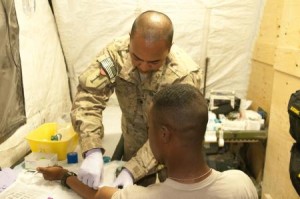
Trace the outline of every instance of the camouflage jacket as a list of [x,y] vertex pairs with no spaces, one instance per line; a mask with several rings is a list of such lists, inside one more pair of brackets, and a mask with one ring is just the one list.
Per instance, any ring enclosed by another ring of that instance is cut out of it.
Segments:
[[72,108],[71,117],[74,128],[80,135],[80,142],[82,151],[85,152],[93,148],[102,148],[102,138],[104,134],[104,128],[102,122],[102,113],[110,96],[115,91],[122,113],[122,131],[124,139],[124,153],[123,160],[128,161],[125,166],[133,175],[135,181],[141,178],[156,168],[157,164],[147,141],[147,130],[146,125],[147,113],[147,109],[155,93],[161,89],[171,84],[180,83],[186,83],[191,84],[200,89],[200,84],[202,76],[202,71],[199,67],[187,54],[177,47],[173,45],[165,63],[159,70],[150,74],[145,78],[141,79],[138,70],[132,65],[129,50],[129,35],[115,40],[105,48],[97,55],[95,60],[91,63],[87,70],[80,75],[78,89]]

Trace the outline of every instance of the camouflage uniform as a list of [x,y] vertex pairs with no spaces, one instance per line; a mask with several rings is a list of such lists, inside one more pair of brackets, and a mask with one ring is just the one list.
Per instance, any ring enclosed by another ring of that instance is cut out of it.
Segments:
[[[72,122],[75,129],[80,135],[80,140],[82,151],[84,152],[93,148],[102,148],[102,138],[104,134],[104,130],[102,122],[102,111],[106,108],[106,103],[111,95],[115,90],[122,113],[122,131],[124,139],[124,153],[123,160],[131,160],[124,165],[133,175],[135,181],[149,173],[151,169],[155,169],[157,164],[150,149],[147,139],[147,130],[146,125],[147,113],[147,109],[155,93],[159,90],[171,84],[180,83],[188,83],[194,85],[200,89],[200,82],[202,75],[202,71],[197,64],[176,46],[172,46],[171,50],[164,65],[157,71],[152,73],[144,79],[141,79],[139,72],[132,64],[129,52],[129,35],[115,40],[100,52],[89,67],[79,78],[78,92],[76,96],[71,113]],[[136,157],[132,158],[136,153]]]

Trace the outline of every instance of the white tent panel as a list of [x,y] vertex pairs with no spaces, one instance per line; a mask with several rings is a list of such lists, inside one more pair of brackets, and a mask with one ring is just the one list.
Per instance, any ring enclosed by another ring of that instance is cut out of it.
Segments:
[[[71,106],[69,93],[68,76],[70,80],[72,95],[75,96],[78,75],[84,70],[99,51],[116,37],[129,33],[133,22],[137,15],[146,10],[152,9],[164,12],[170,17],[174,24],[175,31],[174,38],[174,43],[186,50],[199,65],[204,68],[205,57],[210,57],[210,62],[207,75],[207,93],[210,89],[235,90],[239,97],[245,97],[247,90],[250,68],[250,58],[253,45],[259,25],[260,14],[263,4],[263,0],[230,0],[226,1],[220,0],[166,0],[162,1],[158,0],[83,0],[79,1],[65,0],[52,0],[55,13],[55,21],[47,0],[14,0],[20,29],[20,49],[27,120],[27,124],[18,129],[16,133],[5,142],[0,145],[0,157],[8,157],[0,159],[0,167],[10,166],[28,151],[28,146],[24,138],[26,134],[44,122],[54,121],[65,112],[69,113]],[[65,59],[67,63],[68,74],[66,68]]]
[[64,53],[68,68],[71,85],[72,94],[76,94],[76,87],[78,83],[78,75],[82,73],[86,68],[89,62],[93,60],[99,50],[111,42],[114,37],[123,35],[129,33],[131,24],[135,17],[135,1],[128,1],[123,0],[121,1],[99,0],[95,1],[85,0],[78,1],[62,0],[52,0],[53,4],[55,16]]
[[210,57],[210,62],[208,70],[207,91],[212,89],[235,90],[239,97],[245,97],[247,90],[249,73],[250,57],[253,44],[259,23],[259,18],[262,7],[262,0],[244,0],[246,1],[232,0],[228,1],[218,0],[211,1],[207,0],[195,0],[181,1],[167,0],[163,1],[155,0],[142,0],[130,1],[126,0],[116,1],[105,0],[97,1],[81,0],[83,1],[53,0],[55,14],[61,40],[70,74],[72,91],[73,96],[76,92],[76,87],[78,83],[77,77],[88,65],[97,53],[102,48],[116,37],[126,34],[129,32],[135,17],[143,11],[151,9],[160,11],[166,13],[173,21],[175,30],[174,43],[186,50],[199,65],[204,68],[204,63],[205,57]]
[[207,85],[207,91],[212,89],[217,90],[234,90],[239,98],[244,98],[247,92],[249,77],[251,71],[250,64],[253,45],[256,37],[263,5],[263,1],[259,0],[250,0],[240,1],[236,0],[224,1],[217,0],[211,1],[207,0],[206,3],[207,7],[211,10],[209,31],[207,41],[207,55],[210,59],[210,62],[207,75],[208,76]]
[[19,26],[19,36],[21,63],[22,67],[23,83],[27,123],[16,131],[14,135],[0,145],[0,157],[5,157],[0,159],[0,163],[1,167],[11,166],[13,164],[28,152],[29,150],[26,140],[24,138],[29,132],[44,122],[54,122],[64,113],[70,111],[71,105],[66,67],[53,15],[50,8],[47,0],[32,1],[28,0],[24,1],[16,0],[15,4]]

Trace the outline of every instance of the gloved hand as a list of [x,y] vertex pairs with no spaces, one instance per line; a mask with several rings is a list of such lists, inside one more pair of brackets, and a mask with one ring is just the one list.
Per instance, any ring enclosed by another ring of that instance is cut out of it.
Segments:
[[90,149],[86,154],[86,156],[82,163],[78,173],[78,179],[85,184],[94,189],[97,190],[99,185],[102,183],[103,179],[103,160],[102,153],[100,149]]
[[127,169],[123,168],[125,169],[122,169],[122,170],[118,176],[115,180],[113,184],[114,187],[120,187],[125,188],[126,186],[133,185],[133,179],[130,173]]

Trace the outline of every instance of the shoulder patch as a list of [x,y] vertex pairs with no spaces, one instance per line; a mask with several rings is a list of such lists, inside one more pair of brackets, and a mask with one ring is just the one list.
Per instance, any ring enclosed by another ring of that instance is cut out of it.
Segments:
[[113,83],[115,80],[116,74],[117,76],[117,71],[116,67],[113,62],[111,58],[109,57],[106,58],[101,60],[97,59],[99,60],[97,60],[101,65],[105,72],[108,76],[111,82]]
[[107,83],[109,82],[107,77],[105,76],[100,76],[99,71],[99,69],[94,69],[89,71],[82,76],[80,77],[80,81],[85,82],[84,84],[86,87],[93,88],[99,88],[103,86]]

